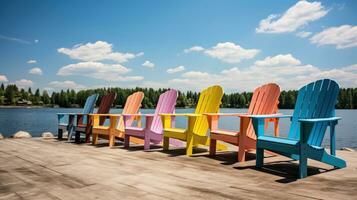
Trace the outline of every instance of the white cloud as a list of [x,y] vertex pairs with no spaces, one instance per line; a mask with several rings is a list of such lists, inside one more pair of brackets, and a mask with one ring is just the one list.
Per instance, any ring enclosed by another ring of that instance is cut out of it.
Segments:
[[357,64],[341,68],[323,69],[317,67],[309,64],[304,64],[298,59],[289,54],[280,54],[275,56],[265,58],[257,61],[250,66],[245,68],[235,67],[223,70],[219,73],[211,73],[200,71],[189,71],[182,74],[180,76],[165,83],[149,83],[152,85],[164,87],[173,87],[185,90],[194,90],[198,91],[210,85],[217,84],[222,85],[226,91],[252,91],[261,84],[272,82],[278,83],[282,89],[298,89],[308,83],[319,79],[328,78],[334,79],[339,83],[341,87],[355,87],[357,84]]
[[180,72],[185,70],[185,67],[183,66],[177,66],[179,67],[171,68],[167,69],[167,73],[171,73],[169,74]]
[[156,65],[155,64],[147,60],[142,64],[142,66],[150,68],[152,68]]
[[319,45],[319,46],[324,45],[336,45],[336,49],[341,49],[355,47],[357,46],[357,26],[345,25],[341,25],[343,26],[335,27],[331,27],[326,29],[321,32],[316,34],[310,38],[311,43],[313,43]]
[[38,67],[36,67],[29,70],[29,72],[30,74],[41,75],[43,74],[42,70]]
[[309,37],[312,33],[310,32],[302,31],[297,33],[296,32],[296,36],[303,38]]
[[349,72],[353,72],[357,73],[357,64],[353,64],[355,65],[346,66],[348,67],[343,67],[342,70]]
[[38,62],[35,60],[28,60],[27,63],[30,64],[36,64]]
[[59,89],[72,89],[77,90],[84,89],[85,87],[84,85],[78,84],[73,81],[66,80],[68,81],[53,81],[48,84],[49,87],[45,88],[48,90]]
[[125,67],[120,64],[106,64],[98,62],[93,62],[89,61],[91,62],[82,62],[74,64],[71,64],[61,67],[57,73],[57,75],[67,76],[68,75],[80,75],[90,77],[97,79],[105,80],[110,81],[128,81],[141,80],[144,78],[141,76],[124,76],[122,75],[126,74],[131,71],[130,69]]
[[33,85],[33,81],[25,79],[23,79],[15,81],[15,84],[18,85],[16,86],[20,88],[24,88],[31,87]]
[[141,52],[136,55],[131,53],[127,53],[115,52],[114,53],[112,49],[113,45],[104,41],[98,41],[94,43],[80,44],[75,45],[73,48],[59,48],[57,51],[64,54],[69,56],[70,58],[79,60],[84,61],[100,61],[107,60],[114,61],[119,63],[123,63],[138,56],[140,56],[144,54]]
[[184,53],[197,52],[203,51],[205,49],[203,47],[199,46],[193,46],[193,47],[186,49],[184,49]]
[[8,80],[6,76],[5,75],[1,75],[0,73],[0,82],[8,82]]
[[255,66],[261,67],[265,67],[284,66],[290,66],[297,65],[301,64],[301,61],[295,58],[290,54],[280,54],[273,57],[271,57],[269,56],[262,60],[259,60],[255,62]]
[[281,16],[276,14],[269,15],[266,19],[261,20],[258,28],[256,28],[256,32],[261,33],[278,33],[293,32],[302,27],[310,22],[317,20],[325,16],[329,12],[321,4],[321,2],[298,1],[296,4],[291,7]]
[[231,42],[227,42],[223,43],[219,43],[215,46],[210,49],[205,50],[204,53],[209,56],[215,58],[216,58],[228,63],[239,63],[241,60],[246,59],[250,59],[256,56],[260,51],[261,50],[255,49],[245,49],[240,46],[235,44]]
[[140,52],[136,54],[136,57],[139,57],[144,55],[144,52]]
[[38,43],[39,41],[40,40],[36,39],[35,38],[34,43]]
[[31,44],[31,42],[29,42],[29,41],[18,38],[5,36],[4,35],[0,35],[0,39],[3,40],[11,41],[23,44]]

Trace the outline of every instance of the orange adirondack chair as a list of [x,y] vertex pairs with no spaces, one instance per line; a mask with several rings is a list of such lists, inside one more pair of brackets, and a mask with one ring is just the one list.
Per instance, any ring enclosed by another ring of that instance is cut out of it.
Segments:
[[[92,137],[92,144],[95,145],[98,143],[98,137],[109,139],[109,147],[114,147],[116,138],[124,140],[125,129],[123,116],[120,114],[90,114],[93,120]],[[122,114],[137,114],[141,106],[142,101],[144,97],[144,92],[135,92],[127,98]],[[137,126],[141,128],[141,121],[140,116],[135,116],[131,118],[133,119],[128,120],[126,124],[131,125],[135,121],[137,121]],[[109,117],[110,121],[109,126],[104,126],[99,124],[100,117]],[[142,144],[145,142],[141,139],[137,138],[134,138],[130,141],[138,144]]]
[[[238,162],[245,162],[245,154],[247,150],[251,150],[256,148],[256,136],[252,124],[251,119],[246,115],[252,115],[273,114],[277,113],[279,100],[280,90],[279,85],[272,83],[270,83],[257,88],[256,88],[253,94],[251,102],[247,113],[207,113],[207,118],[208,117],[211,135],[210,148],[210,155],[215,155],[216,151],[216,141],[218,140],[227,142],[234,145],[239,146],[238,158]],[[236,116],[240,118],[240,130],[238,131],[223,130],[218,128],[218,121],[220,116]],[[267,128],[268,122],[274,122],[275,127],[274,131],[276,136],[279,134],[278,121],[274,119],[267,119],[265,123],[265,127]]]

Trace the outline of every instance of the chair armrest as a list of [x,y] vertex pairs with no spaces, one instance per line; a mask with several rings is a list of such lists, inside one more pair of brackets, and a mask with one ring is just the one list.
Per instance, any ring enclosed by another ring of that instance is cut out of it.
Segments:
[[236,116],[241,117],[242,115],[246,115],[246,113],[204,113],[203,115],[207,116],[207,118],[210,130],[214,130],[218,129],[218,123],[219,117],[224,116]]
[[58,115],[74,115],[81,114],[83,113],[55,113]]
[[194,116],[202,116],[202,114],[187,113],[161,113],[158,115],[163,116],[169,116],[167,117],[176,116],[187,116],[185,117]]
[[244,115],[247,117],[260,119],[275,118],[290,118],[293,116],[291,115],[285,115],[278,113],[279,114],[264,115]]
[[134,120],[137,120],[138,122],[138,126],[141,127],[141,122],[139,126],[139,119],[140,121],[143,115],[145,118],[146,123],[145,124],[146,128],[150,128],[153,118],[156,115],[154,114],[144,114],[140,113],[136,114],[122,114],[124,118],[124,120],[125,124],[124,122],[125,127],[129,127],[130,120],[134,117],[133,121]]
[[122,115],[120,114],[112,114],[108,113],[106,114],[88,114],[89,116],[93,116],[108,117],[109,119],[110,116],[119,117]]
[[326,122],[330,122],[337,121],[343,119],[340,117],[331,117],[329,118],[319,118],[303,119],[298,119],[299,122],[308,123]]
[[246,113],[203,113],[203,115],[210,116],[238,116],[238,117],[242,115],[246,115]]
[[[287,118],[291,119],[293,117],[290,115],[285,115],[278,113],[279,114],[261,115],[245,115],[245,117],[249,117],[253,120],[252,121],[255,133],[258,136],[256,137],[262,136],[264,135],[265,129],[265,123],[266,119],[274,119]],[[277,135],[277,133],[274,134]]]
[[189,120],[193,118],[200,117],[198,116],[203,116],[202,114],[186,113],[161,113],[159,114],[161,117],[164,130],[166,128],[173,128],[174,126],[175,120],[174,120],[176,116],[181,116],[188,117]]
[[113,123],[117,118],[121,116],[120,114],[112,114],[109,113],[105,114],[88,114],[91,118],[93,122],[93,126],[99,126],[100,118],[101,117],[109,118],[110,120],[110,126],[112,125],[112,121]]

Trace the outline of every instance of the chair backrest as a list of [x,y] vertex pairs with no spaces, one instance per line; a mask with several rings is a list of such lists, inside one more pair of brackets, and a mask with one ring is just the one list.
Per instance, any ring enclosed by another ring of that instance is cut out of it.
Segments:
[[[277,113],[280,93],[280,88],[277,84],[273,83],[269,83],[261,86],[255,89],[249,106],[247,114],[256,115],[273,114]],[[251,121],[246,130],[246,135],[251,138],[256,139],[256,135],[252,124]]]
[[173,89],[171,89],[161,94],[157,103],[154,115],[150,128],[150,130],[156,133],[161,134],[163,129],[162,122],[159,114],[162,113],[174,113],[175,109],[176,101],[178,96],[178,92],[175,90]]
[[[290,130],[288,137],[294,139],[300,139],[300,125],[297,119],[308,118],[320,118],[333,117],[335,114],[335,105],[337,101],[337,97],[339,92],[339,88],[338,84],[334,81],[329,79],[325,79],[310,83],[299,90],[291,125]],[[312,127],[308,142],[308,144],[315,146],[321,146],[326,130],[328,123],[317,123]]]
[[[122,112],[122,114],[137,114],[141,106],[142,101],[144,97],[144,93],[140,91],[138,92],[136,92],[127,97],[124,108]],[[123,117],[120,117],[119,123],[117,125],[117,129],[119,129],[121,131],[125,131],[125,129]],[[133,119],[131,119],[128,124],[129,127],[133,120]]]
[[[195,114],[212,113],[216,113],[219,111],[219,107],[221,103],[221,100],[223,96],[223,90],[221,86],[216,85],[205,89],[205,90],[201,91],[197,105],[195,110]],[[208,122],[206,116],[202,116],[197,118],[193,129],[193,132],[198,135],[202,136],[206,136],[207,135],[208,127],[209,129]]]
[[90,96],[86,99],[85,105],[84,105],[82,113],[84,114],[88,114],[93,112],[95,105],[96,102],[98,97],[98,94],[94,94]]
[[[115,93],[111,93],[102,97],[99,107],[97,111],[97,114],[105,114],[109,113],[111,107],[115,100],[117,96],[117,94]],[[103,125],[105,118],[103,117],[101,117],[99,123],[101,125]]]

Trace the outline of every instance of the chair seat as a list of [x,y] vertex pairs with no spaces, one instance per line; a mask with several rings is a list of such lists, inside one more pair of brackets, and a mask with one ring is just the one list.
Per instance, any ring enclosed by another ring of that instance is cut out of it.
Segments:
[[182,134],[185,133],[186,129],[178,128],[165,128],[164,130],[165,132],[169,132],[182,133]]
[[296,140],[285,138],[281,138],[269,136],[259,136],[258,139],[258,141],[262,141],[267,142],[283,144],[291,145],[296,146],[299,141],[300,140]]
[[231,136],[238,136],[239,134],[239,132],[238,132],[227,130],[215,129],[217,130],[212,130],[211,133],[214,134],[219,134]]
[[165,128],[164,131],[164,136],[167,137],[174,138],[182,140],[186,140],[187,135],[184,133],[186,133],[186,129],[178,128]]
[[126,135],[137,136],[144,137],[144,128],[138,127],[126,127],[125,129],[125,133]]
[[102,126],[98,125],[100,126],[93,126],[93,129],[98,129],[105,130],[109,129],[109,126]]

